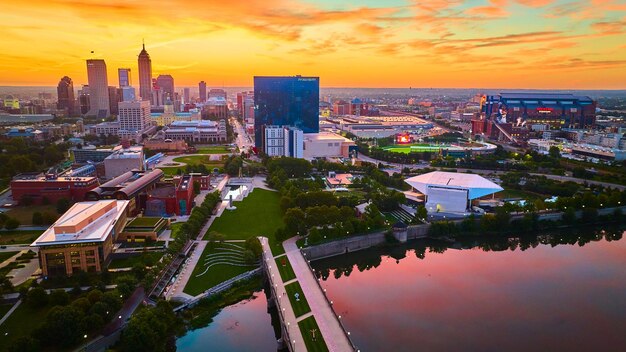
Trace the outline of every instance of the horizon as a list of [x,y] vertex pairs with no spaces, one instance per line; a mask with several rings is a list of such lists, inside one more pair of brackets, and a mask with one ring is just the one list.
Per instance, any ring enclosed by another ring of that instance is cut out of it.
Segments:
[[0,56],[0,86],[56,86],[60,78],[67,75],[79,86],[87,83],[85,59],[100,58],[106,60],[110,85],[117,81],[117,68],[130,67],[134,86],[137,82],[137,57],[143,41],[152,60],[153,75],[172,74],[177,86],[194,87],[201,79],[213,86],[248,87],[254,74],[318,76],[327,83],[326,88],[394,88],[418,86],[433,88],[486,89],[475,87],[499,85],[503,89],[626,90],[626,4],[616,0],[594,0],[588,3],[547,0],[433,1],[426,4],[411,0],[391,0],[382,5],[373,0],[353,0],[345,2],[301,0],[297,1],[271,0],[266,2],[237,0],[226,3],[215,1],[191,1],[181,5],[169,0],[158,0],[148,7],[139,2],[93,0],[47,2],[41,0],[13,4],[13,12],[0,15],[5,25],[0,31],[10,52]]

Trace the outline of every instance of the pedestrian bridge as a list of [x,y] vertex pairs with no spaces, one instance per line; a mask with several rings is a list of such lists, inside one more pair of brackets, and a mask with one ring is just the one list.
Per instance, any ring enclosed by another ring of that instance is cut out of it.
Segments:
[[263,267],[269,282],[271,289],[268,295],[268,303],[276,306],[281,324],[281,330],[282,336],[279,342],[280,347],[286,347],[292,352],[307,351],[304,339],[297,323],[311,316],[315,318],[321,334],[330,352],[357,351],[340,320],[340,316],[336,315],[329,300],[305,257],[297,246],[295,237],[284,242],[286,255],[294,271],[296,278],[287,282],[288,284],[298,280],[311,311],[297,318],[286,294],[285,285],[276,264],[275,258],[272,254],[267,238],[259,237],[263,250]]

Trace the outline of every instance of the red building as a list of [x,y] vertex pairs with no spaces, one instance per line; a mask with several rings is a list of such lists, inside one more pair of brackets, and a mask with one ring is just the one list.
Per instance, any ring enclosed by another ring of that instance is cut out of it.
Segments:
[[200,183],[200,189],[209,189],[210,185],[210,177],[197,174],[193,174],[180,177],[175,177],[172,183],[161,184],[148,192],[148,198],[146,203],[145,216],[156,216],[189,215],[194,205],[194,183]]
[[368,116],[369,112],[369,108],[368,104],[357,98],[355,98],[350,102],[349,107],[349,113],[350,115],[361,116]]
[[10,185],[13,199],[19,202],[23,202],[25,198],[30,198],[34,204],[41,204],[46,199],[49,203],[54,203],[60,199],[67,199],[74,202],[83,201],[87,192],[99,186],[98,180],[95,176],[83,177],[58,176],[56,173],[49,173],[45,175],[41,173],[24,173],[14,177]]
[[350,104],[343,100],[340,100],[333,103],[333,111],[334,115],[348,115],[350,110]]

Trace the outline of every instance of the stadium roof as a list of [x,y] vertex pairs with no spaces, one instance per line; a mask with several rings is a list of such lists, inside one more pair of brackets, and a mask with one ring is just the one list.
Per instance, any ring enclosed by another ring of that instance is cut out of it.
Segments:
[[430,187],[458,189],[465,189],[469,190],[468,195],[468,199],[475,199],[504,190],[500,186],[478,175],[474,174],[457,173],[449,172],[436,171],[406,179],[405,182],[423,194],[428,195]]

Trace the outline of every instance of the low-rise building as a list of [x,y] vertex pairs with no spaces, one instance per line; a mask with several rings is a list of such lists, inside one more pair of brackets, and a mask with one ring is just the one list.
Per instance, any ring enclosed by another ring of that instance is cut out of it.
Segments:
[[324,132],[319,133],[308,133],[303,135],[303,155],[305,159],[342,157],[350,157],[351,153],[356,153],[357,149],[356,143],[351,140],[334,133]]
[[61,199],[66,199],[73,202],[85,200],[87,192],[99,186],[98,178],[91,176],[86,177],[76,176],[60,176],[52,172],[47,174],[39,173],[29,173],[19,174],[14,177],[10,185],[13,199],[19,202],[24,202],[27,197],[31,203],[40,204],[47,202],[54,203]]
[[143,170],[144,158],[143,147],[139,146],[131,146],[127,148],[118,148],[110,155],[104,159],[105,175],[106,179],[112,179],[129,171],[136,170]]
[[63,275],[70,276],[78,272],[102,272],[108,264],[113,247],[113,243],[126,225],[127,211],[130,202],[126,200],[104,200],[98,201],[76,203],[30,245],[39,249],[39,263],[44,277]]
[[227,141],[226,123],[225,119],[218,122],[206,120],[202,120],[200,121],[176,121],[163,131],[165,139],[178,140],[182,140],[201,143],[222,143]]

